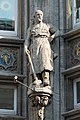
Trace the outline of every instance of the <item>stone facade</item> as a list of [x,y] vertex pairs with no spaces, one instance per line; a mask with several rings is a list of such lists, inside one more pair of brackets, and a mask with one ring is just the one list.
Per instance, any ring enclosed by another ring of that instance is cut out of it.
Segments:
[[[70,0],[20,0],[18,6],[19,4],[19,8],[18,32],[17,36],[13,37],[14,36],[6,36],[0,37],[0,85],[12,86],[16,86],[17,88],[17,110],[16,114],[12,115],[4,114],[5,113],[0,114],[0,120],[38,120],[37,109],[37,107],[34,108],[32,104],[32,100],[29,99],[27,86],[25,87],[24,85],[28,85],[29,86],[32,82],[29,69],[30,67],[28,59],[24,51],[24,43],[27,36],[27,32],[29,25],[30,27],[33,23],[33,19],[34,11],[38,9],[42,10],[44,14],[44,22],[49,23],[51,23],[56,28],[60,31],[60,35],[56,37],[55,38],[53,42],[51,42],[51,47],[54,52],[57,53],[58,57],[54,60],[54,69],[52,73],[51,74],[51,85],[52,95],[50,100],[50,104],[47,105],[45,109],[45,115],[44,119],[47,120],[79,120],[80,118],[80,114],[79,116],[80,109],[78,105],[76,109],[74,106],[74,85],[73,87],[74,81],[78,78],[80,78],[80,30],[79,28],[73,29],[72,23],[73,21],[71,23],[72,17],[71,15],[69,20],[68,2],[70,2]],[[18,81],[24,84],[22,85],[13,80],[15,76],[18,76]],[[40,100],[44,100],[41,98],[43,97],[39,96],[37,97],[41,97]]]
[[4,117],[6,116],[2,117],[4,116],[0,116],[0,120],[24,120],[24,117],[20,117],[18,116],[15,117],[13,116],[14,117],[10,116],[12,117],[8,116]]

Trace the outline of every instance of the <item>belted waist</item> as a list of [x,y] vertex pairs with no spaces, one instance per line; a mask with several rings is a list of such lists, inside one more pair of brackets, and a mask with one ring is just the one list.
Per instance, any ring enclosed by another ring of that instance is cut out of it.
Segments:
[[44,38],[48,38],[48,36],[44,35],[38,35],[33,37],[39,38],[38,37]]

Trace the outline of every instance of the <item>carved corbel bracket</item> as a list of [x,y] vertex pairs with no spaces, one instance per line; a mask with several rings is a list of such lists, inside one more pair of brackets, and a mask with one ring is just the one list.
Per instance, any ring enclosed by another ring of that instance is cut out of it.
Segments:
[[32,90],[28,91],[28,96],[30,99],[32,103],[32,106],[37,108],[37,110],[38,120],[44,120],[44,114],[45,108],[51,101],[52,91],[50,86],[45,86],[47,87],[41,87],[39,88],[35,87],[35,91],[30,91]]

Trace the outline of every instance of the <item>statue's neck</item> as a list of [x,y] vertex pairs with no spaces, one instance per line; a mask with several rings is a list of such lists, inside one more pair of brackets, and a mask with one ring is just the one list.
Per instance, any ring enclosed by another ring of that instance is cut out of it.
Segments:
[[41,25],[43,22],[42,21],[39,21],[35,23]]

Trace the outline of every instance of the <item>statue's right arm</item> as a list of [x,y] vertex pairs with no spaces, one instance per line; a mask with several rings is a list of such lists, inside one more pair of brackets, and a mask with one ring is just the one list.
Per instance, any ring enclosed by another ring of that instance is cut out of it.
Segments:
[[25,41],[25,46],[28,48],[30,44],[30,39],[31,35],[30,30],[32,29],[28,28],[27,33],[27,35]]
[[27,32],[27,36],[25,40],[25,45],[24,50],[25,48],[25,52],[26,54],[30,43],[30,27]]

